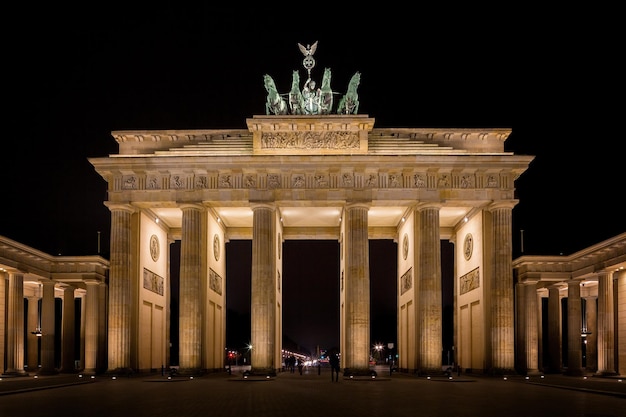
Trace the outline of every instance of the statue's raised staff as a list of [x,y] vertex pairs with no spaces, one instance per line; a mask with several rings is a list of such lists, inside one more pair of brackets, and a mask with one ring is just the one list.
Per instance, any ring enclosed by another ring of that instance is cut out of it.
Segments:
[[308,74],[308,78],[312,77],[311,76],[311,70],[315,65],[315,60],[313,56],[317,48],[318,40],[311,45],[307,45],[305,48],[302,44],[298,43],[298,47],[304,56],[303,63],[304,68],[306,69]]
[[349,83],[346,94],[340,99],[337,110],[337,114],[357,114],[358,112],[359,103],[357,89],[360,82],[360,73],[356,72],[352,77]]
[[284,115],[288,113],[288,107],[283,97],[279,94],[274,81],[272,77],[266,74],[264,77],[264,82],[265,88],[268,93],[266,103],[266,114],[268,115],[272,114],[277,115]]

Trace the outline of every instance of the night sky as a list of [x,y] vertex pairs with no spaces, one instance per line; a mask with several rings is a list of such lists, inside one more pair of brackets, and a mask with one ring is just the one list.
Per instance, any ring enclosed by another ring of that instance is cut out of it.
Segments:
[[[265,112],[264,74],[269,74],[285,92],[290,86],[292,70],[302,70],[302,55],[297,45],[318,42],[314,79],[327,67],[333,70],[332,87],[342,90],[356,70],[361,73],[359,113],[375,118],[375,127],[407,127],[512,128],[505,150],[537,157],[516,183],[518,204],[513,211],[514,258],[522,254],[521,233],[524,229],[523,254],[554,255],[572,253],[626,231],[623,198],[625,174],[622,105],[617,86],[623,84],[617,53],[613,53],[614,24],[590,25],[609,18],[588,9],[584,12],[520,9],[427,9],[394,7],[342,12],[307,4],[282,9],[277,7],[193,6],[105,6],[90,10],[47,4],[34,7],[18,5],[5,26],[4,105],[6,129],[3,139],[0,234],[50,254],[91,255],[98,252],[99,234],[102,255],[108,256],[110,213],[104,205],[107,186],[86,159],[117,153],[117,145],[110,133],[116,130],[246,128],[245,119]],[[337,242],[295,242],[286,242],[284,274],[295,280],[284,280],[285,336],[310,349],[337,341],[338,291],[331,277],[338,273]],[[395,242],[372,241],[372,342],[390,342],[395,335],[395,290],[388,280],[395,276]],[[227,259],[246,260],[249,242],[233,241],[227,245]],[[232,300],[229,292],[229,308],[245,316],[245,300]],[[247,278],[245,271],[227,276],[227,285],[237,286]],[[301,244],[318,254],[304,259]]]

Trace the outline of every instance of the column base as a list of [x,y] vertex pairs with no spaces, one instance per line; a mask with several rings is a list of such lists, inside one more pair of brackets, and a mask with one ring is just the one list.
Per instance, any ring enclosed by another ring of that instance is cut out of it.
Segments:
[[29,376],[29,373],[23,370],[9,370],[2,374],[2,376],[10,376],[14,377],[19,376]]
[[602,377],[615,376],[620,375],[616,372],[603,370],[604,371],[598,371],[593,374],[593,376]]

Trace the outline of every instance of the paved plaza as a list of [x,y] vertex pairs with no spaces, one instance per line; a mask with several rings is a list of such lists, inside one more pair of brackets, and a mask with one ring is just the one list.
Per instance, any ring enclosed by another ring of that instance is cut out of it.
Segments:
[[626,382],[618,378],[578,377],[551,375],[530,377],[512,376],[506,378],[469,375],[430,378],[380,372],[378,378],[341,379],[337,382],[331,382],[330,370],[312,368],[300,373],[279,373],[275,378],[244,379],[242,372],[211,374],[195,378],[152,375],[113,378],[109,376],[88,377],[77,375],[61,375],[50,377],[3,377],[0,383],[0,417],[55,416],[148,416],[152,417],[171,416],[255,416],[259,417],[304,416],[326,417],[339,416],[481,416],[622,417],[626,416]]

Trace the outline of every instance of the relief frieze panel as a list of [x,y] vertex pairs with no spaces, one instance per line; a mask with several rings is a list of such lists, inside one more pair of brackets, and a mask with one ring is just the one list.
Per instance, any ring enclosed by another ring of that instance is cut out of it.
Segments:
[[479,288],[480,284],[479,271],[479,267],[475,268],[475,269],[460,277],[459,278],[459,291],[460,295],[464,294],[472,290]]
[[122,188],[126,190],[133,190],[138,189],[138,180],[136,176],[134,175],[127,175],[123,177],[123,183]]
[[357,132],[341,131],[311,132],[312,131],[296,131],[294,132],[263,132],[261,139],[261,147],[264,149],[360,149],[360,137]]
[[318,171],[314,173],[294,172],[275,172],[269,173],[259,172],[233,173],[229,171],[216,172],[211,174],[168,173],[127,174],[117,177],[115,184],[117,190],[159,190],[168,189],[172,190],[195,189],[274,189],[291,188],[296,189],[359,188],[397,189],[401,188],[432,189],[496,189],[507,188],[510,176],[503,174],[431,172],[406,170],[402,172],[371,171],[367,172],[347,171],[331,172]]
[[302,174],[294,174],[296,175],[292,175],[291,186],[293,188],[305,188],[306,183],[305,176]]
[[210,267],[209,276],[209,288],[215,292],[220,295],[222,295],[222,277],[216,272],[212,269]]
[[411,289],[413,285],[412,272],[412,268],[410,268],[401,276],[400,281],[401,294],[405,293]]

